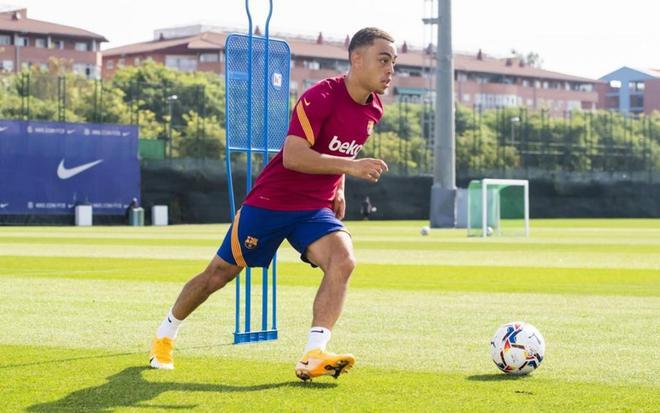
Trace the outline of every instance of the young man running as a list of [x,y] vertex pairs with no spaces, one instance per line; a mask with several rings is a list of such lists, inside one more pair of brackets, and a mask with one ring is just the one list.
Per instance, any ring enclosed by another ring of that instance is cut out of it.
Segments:
[[305,92],[297,102],[283,148],[267,165],[258,177],[253,188],[246,198],[216,255],[204,271],[187,282],[169,313],[158,329],[151,348],[150,365],[155,368],[173,369],[173,345],[180,323],[211,295],[232,280],[246,267],[267,267],[284,238],[301,254],[301,259],[322,270],[324,275],[313,304],[313,320],[304,354],[295,367],[296,376],[304,380],[324,375],[338,376],[352,367],[355,362],[354,355],[325,352],[332,328],[341,314],[349,279],[356,263],[350,236],[341,222],[345,213],[344,183],[346,174],[375,183],[388,168],[383,160],[371,158],[355,159],[384,111],[378,95],[384,93],[391,81],[397,56],[393,38],[381,29],[365,28],[354,34],[349,46],[350,71],[346,75],[323,80]]

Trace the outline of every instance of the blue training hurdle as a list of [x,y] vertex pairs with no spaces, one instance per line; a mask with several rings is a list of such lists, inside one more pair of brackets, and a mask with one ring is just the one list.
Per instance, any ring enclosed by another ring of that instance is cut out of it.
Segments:
[[[269,154],[278,152],[282,146],[288,129],[289,110],[290,52],[289,45],[285,41],[269,38],[269,27],[273,9],[273,1],[269,0],[269,11],[265,27],[265,36],[254,36],[249,1],[245,0],[245,7],[248,19],[248,35],[232,34],[227,37],[225,45],[226,113],[226,165],[232,221],[236,214],[231,157],[231,153],[245,153],[247,162],[246,192],[252,189],[252,170],[253,156],[262,156],[264,167],[269,159]],[[278,339],[276,303],[277,299],[277,254],[270,264],[271,279],[268,268],[262,268],[262,289],[261,328],[252,330],[252,302],[251,298],[252,276],[250,267],[245,269],[244,308],[243,316],[241,312],[241,274],[236,279],[235,325],[234,344]],[[272,307],[270,328],[268,324],[269,303],[270,294]],[[241,319],[243,319],[243,329],[241,329]]]

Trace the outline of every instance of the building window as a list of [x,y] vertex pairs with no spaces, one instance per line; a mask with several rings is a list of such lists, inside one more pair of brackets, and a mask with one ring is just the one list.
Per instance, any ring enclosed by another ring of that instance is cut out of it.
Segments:
[[605,105],[607,109],[618,109],[619,107],[619,97],[618,95],[616,96],[607,96]]
[[307,79],[303,79],[303,89],[305,90],[316,84],[319,81],[315,80]]
[[88,79],[90,79],[95,76],[95,68],[93,65],[87,64],[75,64],[74,63],[73,68],[74,73],[78,74]]
[[88,43],[86,42],[76,42],[74,47],[76,51],[84,51],[82,52],[88,51]]
[[568,101],[567,104],[567,108],[569,111],[574,110],[578,110],[582,108],[582,103],[579,101]]
[[53,43],[53,48],[61,50],[65,49],[64,48],[64,41],[62,40],[55,40]]
[[8,35],[0,35],[0,45],[10,45],[11,43],[11,37]]
[[110,59],[106,61],[106,68],[112,70],[114,67],[114,60]]
[[637,91],[639,92],[644,91],[644,82],[629,82],[629,89],[632,91]]
[[621,81],[619,80],[611,80],[609,83],[610,87],[613,88],[617,89],[621,88]]
[[340,61],[335,63],[335,70],[339,71],[343,73],[346,72],[348,72],[350,66],[349,65],[347,62]]
[[305,60],[304,62],[303,60],[303,67],[312,70],[319,70],[320,68],[320,63],[317,61],[309,61]]
[[14,64],[13,60],[2,60],[4,61],[0,61],[0,70],[4,72],[13,72],[14,68]]
[[139,57],[135,57],[133,60],[133,65],[135,66],[139,66],[141,62],[141,58]]
[[123,58],[122,58],[118,59],[118,61],[117,66],[121,68],[122,67],[124,67],[125,63],[125,59]]
[[636,109],[643,108],[644,104],[644,97],[641,95],[632,95],[634,96],[630,96],[630,107],[634,109]]
[[29,45],[28,37],[16,36],[15,40],[15,44],[16,46],[25,47]]
[[219,58],[218,53],[202,53],[199,55],[199,59],[200,63],[214,63],[219,61]]
[[183,55],[165,55],[165,66],[170,68],[184,72],[191,72],[196,71],[197,67],[197,58],[193,56]]

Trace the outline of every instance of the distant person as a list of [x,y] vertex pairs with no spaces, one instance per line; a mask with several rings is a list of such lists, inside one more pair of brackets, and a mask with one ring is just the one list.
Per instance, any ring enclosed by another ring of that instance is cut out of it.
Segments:
[[139,203],[137,199],[137,198],[134,197],[129,204],[129,205],[126,210],[125,215],[126,219],[129,220],[130,218],[130,212],[134,209],[139,208]]
[[346,75],[325,79],[307,90],[297,102],[283,147],[258,176],[253,188],[246,198],[216,255],[202,272],[186,283],[173,306],[157,330],[152,345],[149,364],[155,368],[173,369],[173,342],[177,335],[180,323],[211,295],[231,281],[246,267],[267,267],[282,241],[286,238],[301,255],[301,260],[321,269],[324,274],[313,305],[313,319],[304,353],[295,366],[296,377],[305,380],[324,375],[338,376],[352,367],[355,362],[354,355],[329,353],[325,351],[333,328],[342,311],[349,279],[355,265],[351,236],[342,223],[346,208],[344,192],[345,173],[375,183],[388,168],[383,160],[372,158],[355,159],[383,114],[383,108],[379,95],[386,91],[391,81],[397,56],[393,38],[383,31],[375,28],[366,28],[357,32],[351,40],[348,51],[350,68]]
[[369,195],[368,197],[367,195],[363,201],[362,200],[361,207],[361,214],[363,218],[363,220],[368,220],[370,215],[373,211],[373,207],[370,201]]

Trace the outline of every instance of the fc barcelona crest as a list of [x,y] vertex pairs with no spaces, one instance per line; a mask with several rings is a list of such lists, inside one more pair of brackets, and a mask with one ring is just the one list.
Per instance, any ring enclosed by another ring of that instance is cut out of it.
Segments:
[[258,239],[254,237],[248,235],[244,243],[244,244],[247,249],[252,249],[256,248],[258,243]]
[[368,120],[367,131],[367,135],[369,136],[373,133],[374,125],[374,121],[370,120],[369,122]]

